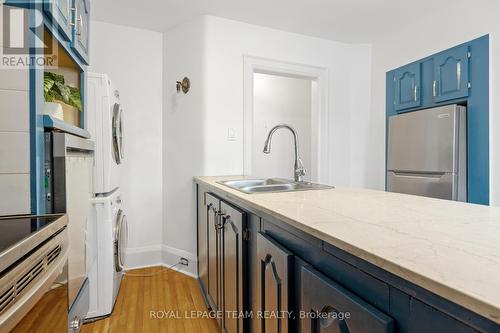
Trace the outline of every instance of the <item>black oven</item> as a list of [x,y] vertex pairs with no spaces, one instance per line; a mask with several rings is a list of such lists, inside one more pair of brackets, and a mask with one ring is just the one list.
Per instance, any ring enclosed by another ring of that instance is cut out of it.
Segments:
[[68,332],[68,248],[67,219],[66,215],[51,215],[47,216],[21,216],[4,218],[0,217],[0,332]]

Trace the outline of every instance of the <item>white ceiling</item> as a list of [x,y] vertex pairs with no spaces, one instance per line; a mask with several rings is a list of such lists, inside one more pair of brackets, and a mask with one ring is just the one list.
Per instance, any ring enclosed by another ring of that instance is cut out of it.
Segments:
[[158,31],[166,31],[172,27],[199,15],[212,15],[287,31],[350,43],[361,43],[374,41],[383,33],[397,28],[403,24],[411,24],[430,11],[436,10],[447,5],[452,5],[458,0],[270,0],[92,0],[92,15],[95,20],[131,26]]

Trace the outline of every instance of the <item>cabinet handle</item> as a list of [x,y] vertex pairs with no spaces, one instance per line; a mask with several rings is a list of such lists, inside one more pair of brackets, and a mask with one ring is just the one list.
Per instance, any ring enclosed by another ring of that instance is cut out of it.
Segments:
[[72,22],[71,21],[70,26],[74,27],[75,28],[76,28],[76,24],[75,22],[77,19],[78,9],[76,7],[72,7],[71,9],[74,13],[74,21],[72,16],[71,18]]
[[436,84],[437,84],[435,79],[433,82],[433,97],[436,97]]
[[219,221],[221,221],[218,225],[217,229],[223,229],[225,225],[230,218],[230,216],[229,215],[226,215],[222,216],[221,220]]
[[414,100],[416,103],[417,99],[417,87],[415,84],[414,89]]
[[76,33],[77,36],[81,36],[83,29],[83,16],[80,14],[77,19],[77,23],[79,22],[78,28],[79,27],[76,32]]
[[222,222],[220,217],[226,214],[221,210],[217,210],[214,208],[213,210],[215,214],[215,219],[214,226],[215,230],[218,230],[222,228],[221,226]]
[[71,25],[72,15],[71,17],[72,12],[74,9],[71,4],[71,1],[70,0],[66,0],[67,9],[67,13],[70,26]]

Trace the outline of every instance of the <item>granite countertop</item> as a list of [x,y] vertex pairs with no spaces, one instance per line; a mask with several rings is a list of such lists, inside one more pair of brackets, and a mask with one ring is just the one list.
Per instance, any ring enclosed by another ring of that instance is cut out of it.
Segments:
[[223,176],[219,177],[195,177],[196,182],[223,192],[236,202],[240,202],[274,217],[398,276],[500,324],[500,208],[372,190],[355,188],[341,188],[294,192],[245,194],[218,183],[216,181],[245,178],[242,176]]

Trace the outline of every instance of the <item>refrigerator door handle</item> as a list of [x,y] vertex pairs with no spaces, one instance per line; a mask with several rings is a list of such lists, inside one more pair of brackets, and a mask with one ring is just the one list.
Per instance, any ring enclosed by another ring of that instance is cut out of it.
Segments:
[[405,171],[392,171],[390,170],[388,171],[394,173],[395,176],[404,177],[409,177],[416,178],[414,177],[431,178],[441,178],[444,174],[445,176],[446,172],[425,172]]
[[457,175],[453,173],[443,172],[425,172],[403,171],[389,171],[387,173],[387,187],[389,191],[393,192],[418,195],[437,198],[453,200],[457,200]]

